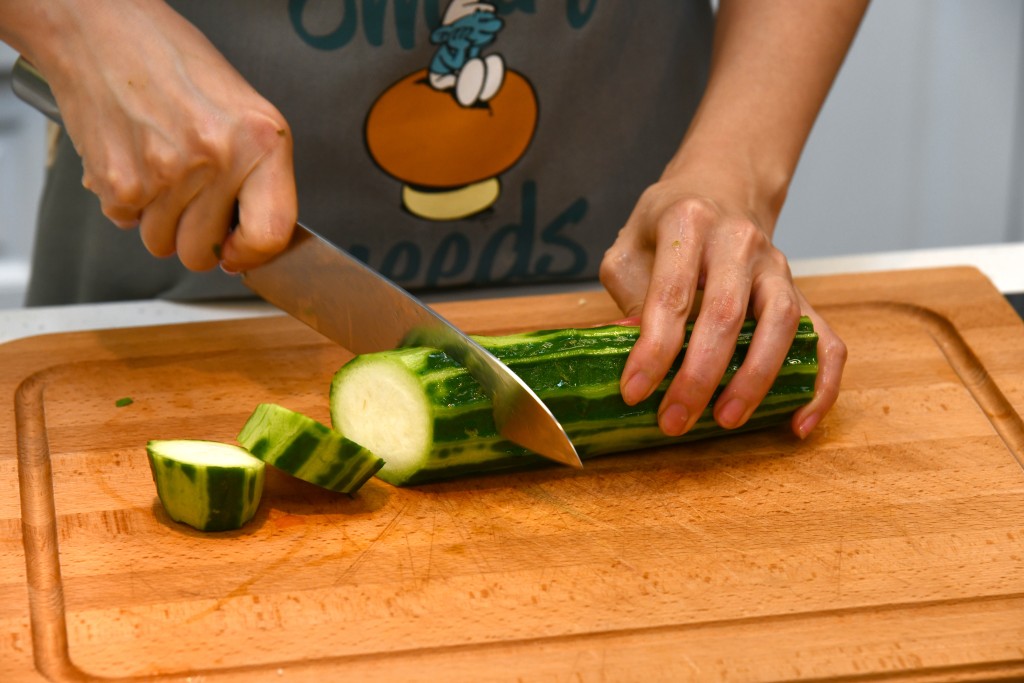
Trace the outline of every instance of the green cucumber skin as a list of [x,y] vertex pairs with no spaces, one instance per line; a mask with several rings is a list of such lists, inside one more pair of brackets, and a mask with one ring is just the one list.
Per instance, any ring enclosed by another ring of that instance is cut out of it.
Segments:
[[259,507],[264,483],[264,470],[211,465],[201,466],[179,462],[159,454],[147,445],[147,452],[151,470],[161,504],[172,519],[204,532],[229,531],[239,529],[251,519]]
[[[639,328],[616,326],[542,331],[498,337],[474,336],[475,340],[495,354],[533,389],[560,422],[582,458],[754,430],[782,423],[812,398],[817,371],[817,335],[809,318],[803,317],[780,372],[764,400],[741,429],[726,430],[718,426],[712,415],[714,402],[744,360],[755,328],[752,320],[744,323],[725,375],[704,412],[689,433],[675,438],[663,434],[657,424],[657,409],[684,356],[693,324],[688,326],[683,349],[658,389],[647,399],[630,407],[621,398],[619,381],[627,357],[639,335]],[[433,420],[432,450],[415,471],[389,472],[386,467],[376,476],[396,486],[422,484],[468,474],[533,467],[550,462],[500,436],[494,425],[490,401],[480,385],[459,365],[440,350],[416,347],[358,356],[336,373],[332,385],[332,422],[339,424],[333,395],[349,370],[384,354],[402,363],[418,379],[430,402]]]
[[257,458],[300,479],[339,493],[355,493],[384,465],[384,461],[356,443],[309,417],[274,404],[259,404],[237,436],[238,442]]

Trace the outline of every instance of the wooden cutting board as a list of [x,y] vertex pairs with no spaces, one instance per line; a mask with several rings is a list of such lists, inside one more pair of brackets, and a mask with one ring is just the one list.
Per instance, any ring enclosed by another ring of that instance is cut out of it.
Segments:
[[[157,502],[143,446],[149,438],[202,438],[231,441],[257,402],[277,402],[326,421],[329,379],[349,354],[286,318],[87,332],[18,340],[0,349],[0,681],[77,680],[279,681],[700,680],[858,679],[963,680],[1024,676],[1024,323],[983,276],[967,268],[802,279],[804,291],[848,343],[850,356],[839,403],[815,433],[802,443],[784,428],[595,459],[582,472],[558,467],[401,490],[373,480],[356,497],[337,496],[279,475],[271,476],[256,520],[239,532],[203,535],[168,520]],[[443,314],[475,333],[605,322],[619,314],[604,293],[586,293],[440,305]]]

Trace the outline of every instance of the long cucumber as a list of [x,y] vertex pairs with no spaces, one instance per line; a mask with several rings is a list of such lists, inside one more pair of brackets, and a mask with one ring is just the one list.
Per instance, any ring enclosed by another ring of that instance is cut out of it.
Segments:
[[[538,395],[560,421],[582,458],[756,429],[780,423],[812,398],[818,366],[816,352],[817,336],[808,317],[801,322],[783,366],[765,399],[740,430],[725,430],[718,426],[711,413],[715,398],[743,362],[752,339],[754,324],[751,320],[743,326],[726,372],[708,407],[691,430],[681,437],[667,437],[657,425],[657,408],[684,355],[692,327],[688,327],[685,346],[664,381],[647,400],[630,407],[620,398],[619,381],[627,356],[640,334],[637,327],[611,326],[583,329],[560,329],[493,337],[473,337],[515,371]],[[438,349],[415,347],[360,355],[336,371],[331,387],[330,410],[333,428],[383,458],[386,463],[376,476],[394,485],[410,485],[475,473],[537,465],[547,461],[500,436],[494,426],[491,402],[479,384],[462,367]]]

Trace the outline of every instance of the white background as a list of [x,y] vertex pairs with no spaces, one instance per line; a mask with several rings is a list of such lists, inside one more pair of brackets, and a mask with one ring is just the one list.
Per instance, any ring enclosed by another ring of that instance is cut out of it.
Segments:
[[[908,249],[1024,241],[1024,3],[1019,0],[875,0],[811,137],[779,223],[775,241],[792,258],[811,258]],[[7,75],[15,55],[0,44],[0,309],[20,306],[45,160],[45,125],[42,117],[12,96]]]

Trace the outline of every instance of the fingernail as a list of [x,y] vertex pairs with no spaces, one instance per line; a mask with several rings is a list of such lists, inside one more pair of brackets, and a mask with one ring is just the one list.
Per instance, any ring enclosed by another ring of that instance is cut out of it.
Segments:
[[662,430],[666,435],[673,436],[677,436],[682,434],[686,428],[689,416],[687,409],[682,404],[674,403],[666,408],[659,416],[659,422]]
[[821,416],[817,413],[812,413],[805,418],[799,425],[797,431],[798,438],[805,439],[809,434],[817,425]]
[[238,275],[238,271],[233,270],[228,267],[222,262],[220,264],[220,268],[225,274],[233,276]]
[[623,399],[630,405],[634,405],[645,399],[651,391],[651,383],[647,374],[642,371],[636,371],[627,381],[623,390]]
[[728,400],[718,413],[718,421],[721,426],[731,429],[739,426],[745,414],[747,406],[743,401],[737,398],[733,398]]

